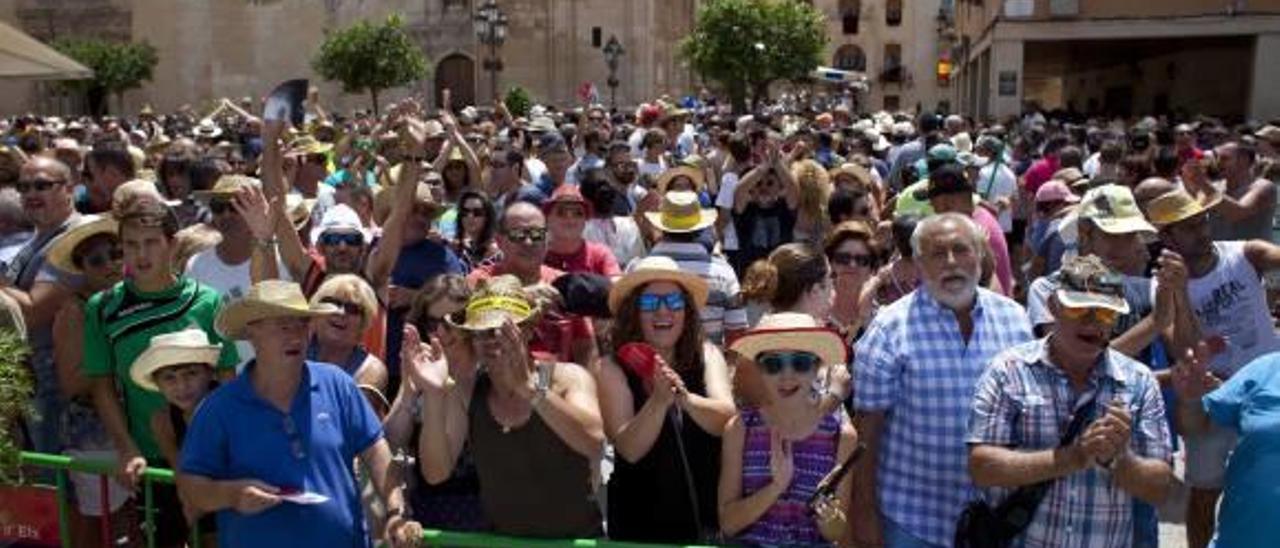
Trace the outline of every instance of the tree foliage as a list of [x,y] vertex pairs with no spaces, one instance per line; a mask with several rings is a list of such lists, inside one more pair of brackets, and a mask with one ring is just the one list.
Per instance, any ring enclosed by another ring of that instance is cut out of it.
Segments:
[[29,349],[24,338],[9,329],[0,330],[0,484],[14,484],[20,480],[19,469],[21,448],[14,436],[24,416],[33,412],[34,381],[32,375],[25,362]]
[[738,112],[743,110],[748,93],[757,101],[767,98],[768,86],[775,81],[803,79],[820,64],[827,41],[825,15],[807,3],[788,0],[710,0],[700,8],[694,28],[679,46],[681,54],[699,74],[722,85]]
[[378,94],[383,90],[406,85],[427,76],[427,59],[422,50],[403,29],[403,23],[397,15],[391,15],[385,22],[375,23],[365,20],[345,29],[327,33],[318,53],[313,60],[313,67],[319,75],[328,80],[341,82],[345,91],[349,93],[369,92],[374,110],[378,111]]
[[532,98],[527,90],[520,86],[513,86],[507,92],[504,98],[504,104],[513,117],[518,117],[527,116],[533,104]]
[[91,112],[98,114],[104,105],[101,100],[104,95],[113,94],[118,97],[127,90],[140,87],[143,83],[152,79],[158,56],[156,49],[147,42],[120,42],[91,38],[68,38],[57,40],[53,45],[59,51],[93,70],[95,76],[90,80],[68,81],[65,86],[74,92],[86,94]]

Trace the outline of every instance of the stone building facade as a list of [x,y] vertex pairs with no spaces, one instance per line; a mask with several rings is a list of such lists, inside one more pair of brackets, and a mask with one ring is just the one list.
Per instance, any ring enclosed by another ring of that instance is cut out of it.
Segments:
[[[158,48],[160,60],[151,83],[125,94],[123,111],[134,112],[146,103],[164,112],[185,104],[201,107],[221,97],[261,96],[278,80],[307,76],[320,85],[325,104],[335,109],[367,108],[367,96],[342,94],[339,84],[319,82],[309,65],[327,29],[341,28],[361,19],[380,19],[397,12],[430,59],[431,75],[412,86],[385,94],[388,100],[410,93],[434,99],[442,88],[450,88],[457,102],[492,103],[490,74],[483,68],[488,49],[479,44],[472,23],[479,0],[0,0],[0,18],[45,41],[73,34],[148,41]],[[698,0],[497,0],[510,23],[506,42],[499,52],[504,69],[497,77],[500,91],[517,84],[529,90],[536,100],[564,105],[577,103],[577,91],[585,82],[594,84],[605,102],[609,100],[608,71],[601,48],[614,35],[626,50],[618,66],[617,104],[627,106],[658,95],[683,93],[695,86],[694,76],[675,55],[676,44],[691,28]],[[49,85],[25,82],[0,82],[0,114],[33,110],[73,112],[76,106],[52,96]]]
[[1183,115],[1207,114],[1236,120],[1250,118],[1260,121],[1280,116],[1280,0],[957,0],[957,25],[960,36],[953,49],[957,72],[951,95],[959,110],[984,120],[1020,114],[1028,104],[1049,110],[1060,109],[1089,114],[1135,116],[1149,113]]

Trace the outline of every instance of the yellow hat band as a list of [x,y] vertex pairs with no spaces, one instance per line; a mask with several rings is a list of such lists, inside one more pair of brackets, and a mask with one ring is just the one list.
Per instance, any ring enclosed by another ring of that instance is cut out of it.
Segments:
[[474,300],[467,305],[467,314],[469,318],[473,317],[482,312],[496,310],[510,313],[520,318],[527,317],[532,314],[532,308],[528,302],[519,298],[497,295],[493,295],[484,297]]
[[693,228],[702,221],[702,215],[700,211],[695,209],[693,213],[685,214],[675,214],[668,212],[662,212],[662,224],[666,227],[680,230]]

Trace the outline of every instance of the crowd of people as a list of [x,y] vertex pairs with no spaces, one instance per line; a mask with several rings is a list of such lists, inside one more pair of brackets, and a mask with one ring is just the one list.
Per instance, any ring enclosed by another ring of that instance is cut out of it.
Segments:
[[[73,545],[136,544],[152,533],[160,546],[182,546],[197,530],[205,546],[324,546],[413,545],[427,528],[527,537],[753,545],[1157,547],[1160,519],[1186,519],[1189,547],[1273,544],[1280,512],[1280,346],[1268,293],[1280,256],[1271,236],[1280,174],[1280,127],[1209,119],[1023,117],[995,123],[935,114],[855,113],[846,107],[767,106],[738,117],[709,97],[647,102],[633,112],[536,106],[519,117],[505,108],[429,109],[409,98],[380,113],[330,114],[313,91],[302,126],[257,117],[254,100],[222,100],[216,110],[101,118],[24,116],[0,122],[0,301],[4,323],[29,341],[35,411],[13,435],[32,450],[119,463],[107,490],[92,476],[73,474]],[[177,486],[155,486],[156,515],[143,519],[137,485],[149,467],[174,468]]]

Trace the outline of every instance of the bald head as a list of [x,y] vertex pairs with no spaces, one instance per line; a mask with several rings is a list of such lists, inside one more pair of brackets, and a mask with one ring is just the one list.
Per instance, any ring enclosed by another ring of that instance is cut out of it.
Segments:
[[65,181],[70,179],[71,171],[69,167],[61,161],[55,158],[44,156],[33,156],[21,167],[21,178],[25,178],[29,175],[34,175],[42,173],[51,176],[56,179]]
[[52,230],[62,224],[74,211],[74,188],[69,167],[58,159],[42,156],[36,156],[28,160],[21,168],[17,186],[21,197],[23,208],[32,223],[38,231]]
[[1156,177],[1150,177],[1142,181],[1134,187],[1133,192],[1135,200],[1140,209],[1145,213],[1147,204],[1152,200],[1162,195],[1179,188],[1177,184],[1164,178]]

